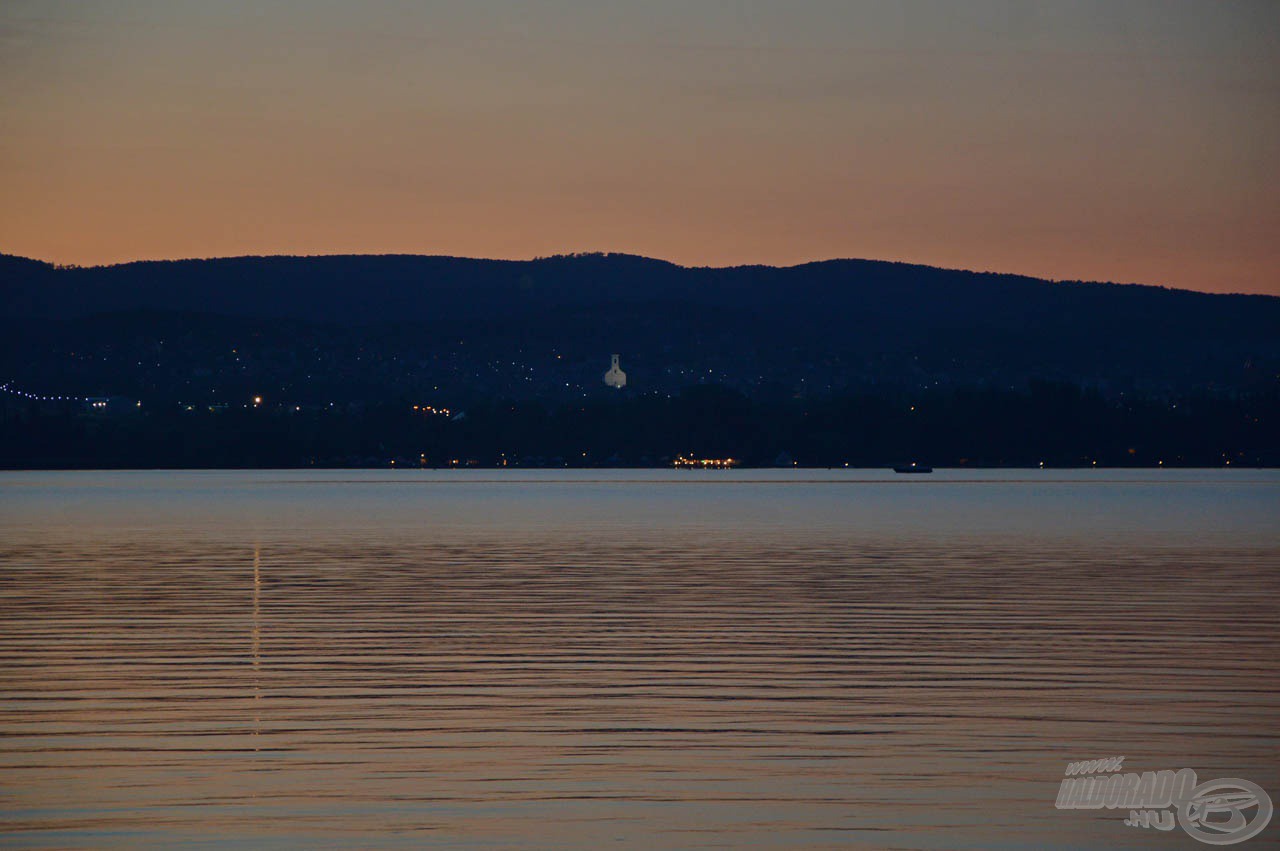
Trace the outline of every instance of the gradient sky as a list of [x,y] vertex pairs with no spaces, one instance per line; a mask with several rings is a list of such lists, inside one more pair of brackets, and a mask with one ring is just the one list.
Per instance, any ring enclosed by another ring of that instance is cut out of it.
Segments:
[[6,0],[0,7],[0,251],[68,263],[272,253],[404,252],[518,258],[580,250],[627,251],[690,264],[792,263],[835,257],[868,257],[1066,278],[1133,281],[1208,290],[1280,293],[1280,3],[1270,0],[965,0],[739,0],[539,0],[449,2],[293,0]]

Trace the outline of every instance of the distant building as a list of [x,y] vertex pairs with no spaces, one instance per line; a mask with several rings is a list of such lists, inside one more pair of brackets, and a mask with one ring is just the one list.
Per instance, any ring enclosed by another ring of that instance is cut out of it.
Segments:
[[604,374],[604,383],[609,386],[620,389],[626,385],[627,380],[625,372],[620,369],[619,364],[619,355],[614,353],[611,357],[611,368]]
[[112,415],[116,416],[135,413],[141,406],[141,402],[137,400],[118,396],[94,396],[90,397],[84,397],[79,400],[84,412],[95,415]]

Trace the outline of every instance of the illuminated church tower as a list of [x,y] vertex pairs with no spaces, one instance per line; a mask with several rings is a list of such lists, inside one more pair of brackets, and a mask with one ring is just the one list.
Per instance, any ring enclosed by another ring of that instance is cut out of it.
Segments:
[[604,374],[604,383],[609,386],[620,389],[626,385],[626,373],[619,368],[619,354],[612,354],[611,368]]

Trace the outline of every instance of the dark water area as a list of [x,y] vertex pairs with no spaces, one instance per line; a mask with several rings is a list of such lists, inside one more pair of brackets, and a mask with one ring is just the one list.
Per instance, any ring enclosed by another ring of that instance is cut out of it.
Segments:
[[[911,477],[868,471],[581,471],[0,473],[0,846],[53,848],[212,847],[830,847],[918,849],[1207,848],[1185,833],[1125,827],[1123,810],[1057,810],[1054,802],[1068,762],[1124,755],[1124,771],[1194,768],[1201,778],[1246,777],[1280,800],[1280,474],[1262,471],[946,471]],[[1240,848],[1275,847],[1276,823]]]

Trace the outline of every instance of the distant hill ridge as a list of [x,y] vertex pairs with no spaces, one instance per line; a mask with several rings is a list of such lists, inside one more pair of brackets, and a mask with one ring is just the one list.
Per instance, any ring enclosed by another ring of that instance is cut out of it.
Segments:
[[700,306],[724,304],[778,308],[812,299],[825,310],[857,310],[924,320],[932,316],[1004,318],[1035,317],[1048,311],[1099,308],[1122,310],[1130,321],[1141,320],[1141,310],[1196,305],[1196,309],[1225,310],[1243,321],[1256,310],[1275,311],[1280,300],[1272,296],[1211,294],[1146,285],[1048,281],[1019,275],[951,270],[896,262],[846,259],[817,261],[793,266],[686,267],[632,254],[568,254],[530,260],[497,260],[418,255],[251,256],[207,259],[144,261],[94,267],[63,267],[11,255],[0,255],[1,316],[31,318],[77,318],[101,312],[167,310],[347,323],[439,318],[442,308],[460,315],[517,314],[544,306],[675,301]]
[[[9,330],[5,374],[62,385],[79,381],[93,340],[98,364],[125,346],[144,354],[167,340],[185,339],[181,353],[169,345],[164,363],[177,387],[188,386],[181,370],[206,370],[214,355],[252,337],[280,373],[300,333],[310,334],[312,350],[336,351],[338,338],[381,365],[379,375],[351,372],[350,385],[399,387],[415,379],[432,388],[447,380],[473,391],[544,393],[584,386],[609,352],[620,352],[637,389],[715,380],[745,388],[772,386],[777,393],[873,386],[1010,386],[1033,378],[1144,388],[1274,389],[1280,369],[1280,297],[1214,294],[1143,285],[1047,281],[1018,275],[953,270],[874,260],[829,260],[792,266],[689,267],[627,254],[575,254],[520,261],[410,255],[282,256],[139,262],[76,269],[0,254],[0,319]],[[539,367],[527,378],[512,377],[554,352],[582,368],[579,376]],[[419,372],[404,366],[402,379],[387,363],[436,365]],[[38,374],[29,365],[44,346]]]

